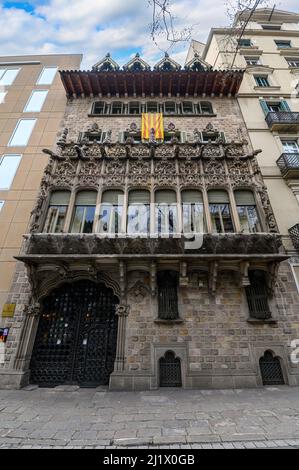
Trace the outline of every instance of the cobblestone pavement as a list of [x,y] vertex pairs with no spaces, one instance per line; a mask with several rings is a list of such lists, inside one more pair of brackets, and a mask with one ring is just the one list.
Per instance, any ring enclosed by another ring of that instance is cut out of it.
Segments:
[[0,390],[0,447],[5,448],[121,448],[125,447],[142,448],[177,448],[181,449],[202,448],[299,448],[299,388],[283,386],[248,390],[222,390],[204,391],[168,389],[146,392],[109,392],[106,388],[89,389],[67,386],[62,386],[51,389],[41,389],[30,386],[25,389],[17,391]]

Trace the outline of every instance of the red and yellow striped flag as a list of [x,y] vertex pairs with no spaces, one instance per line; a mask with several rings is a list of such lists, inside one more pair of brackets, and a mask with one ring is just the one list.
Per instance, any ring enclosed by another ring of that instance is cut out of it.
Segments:
[[158,140],[164,140],[164,131],[163,114],[161,113],[142,113],[142,139],[147,140],[149,140],[150,136],[150,130],[153,129],[155,130],[155,138]]

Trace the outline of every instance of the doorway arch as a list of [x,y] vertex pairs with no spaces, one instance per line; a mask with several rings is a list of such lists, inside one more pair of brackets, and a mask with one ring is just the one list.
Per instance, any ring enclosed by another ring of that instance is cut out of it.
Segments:
[[42,309],[32,354],[30,366],[30,382],[42,386],[56,386],[62,384],[76,384],[83,387],[90,387],[108,384],[110,375],[113,371],[116,352],[118,317],[115,312],[116,306],[119,302],[118,298],[114,295],[113,290],[102,283],[96,283],[89,280],[82,280],[71,283],[66,283],[55,289],[43,300]]

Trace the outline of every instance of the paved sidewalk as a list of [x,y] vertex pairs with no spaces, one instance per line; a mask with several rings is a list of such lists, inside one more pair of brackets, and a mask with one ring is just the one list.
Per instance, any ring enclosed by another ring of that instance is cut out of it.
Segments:
[[109,392],[106,388],[86,389],[65,386],[52,389],[42,389],[31,387],[18,391],[0,390],[0,448],[61,448],[121,448],[129,446],[135,448],[178,448],[182,449],[201,448],[274,448],[280,447],[299,448],[299,388],[283,386],[248,390],[223,390],[203,391],[171,389],[164,389],[148,392]]

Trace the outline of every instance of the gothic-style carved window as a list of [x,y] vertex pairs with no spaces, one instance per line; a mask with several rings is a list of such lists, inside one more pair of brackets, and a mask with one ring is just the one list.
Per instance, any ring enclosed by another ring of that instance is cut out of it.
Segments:
[[225,140],[224,134],[225,133],[216,131],[212,132],[203,132],[205,131],[201,132],[201,139],[203,143],[215,142],[219,139]]
[[150,193],[145,190],[133,190],[129,192],[128,205],[128,211],[127,230],[128,234],[148,234],[150,230]]
[[116,234],[121,232],[122,228],[123,204],[123,191],[114,190],[109,190],[104,192],[102,196],[100,212],[98,226],[98,231],[102,233]]
[[243,190],[235,191],[235,198],[242,233],[255,233],[261,231],[261,228],[256,207],[254,195],[251,191]]
[[182,387],[181,370],[181,362],[179,358],[175,356],[175,354],[171,351],[167,351],[164,356],[165,357],[160,358],[159,363],[159,383],[160,387]]
[[69,205],[70,193],[69,191],[54,191],[51,195],[46,219],[43,232],[48,233],[58,233],[63,232],[67,210]]
[[94,103],[92,112],[93,114],[102,115],[107,114],[108,108],[107,104],[103,101],[99,101]]
[[178,274],[174,271],[161,271],[157,273],[158,300],[158,315],[159,319],[168,320],[173,320],[178,319],[179,315],[178,308],[178,298],[177,294],[178,280]]
[[229,233],[234,232],[234,227],[231,214],[229,199],[227,192],[222,190],[214,190],[208,192],[209,208],[211,219],[212,225],[212,229],[214,233]]
[[82,191],[77,194],[76,198],[75,205],[71,227],[71,233],[92,233],[93,227],[97,194],[95,191]]
[[177,210],[176,193],[171,190],[158,190],[155,194],[155,214],[156,232],[160,235],[165,235],[172,236],[177,230]]
[[211,103],[206,101],[201,101],[199,104],[199,110],[200,114],[206,115],[213,114],[213,108]]
[[171,101],[166,101],[164,104],[164,113],[167,114],[171,115],[172,114],[177,114],[177,106],[175,102]]
[[131,115],[139,114],[141,113],[141,109],[140,102],[136,101],[132,102],[131,101],[128,105],[128,110]]
[[159,107],[157,102],[148,102],[146,105],[146,111],[149,113],[155,113],[159,112]]
[[123,114],[123,103],[118,101],[113,101],[111,105],[111,114],[114,115]]
[[250,315],[251,317],[256,319],[263,320],[271,318],[271,314],[268,302],[268,291],[267,287],[266,272],[259,270],[250,270],[249,275],[250,285],[246,287],[246,293]]
[[183,230],[184,234],[191,233],[201,233],[205,232],[204,209],[203,200],[202,195],[200,191],[192,190],[183,190],[181,196],[182,201],[183,223]]
[[190,101],[183,101],[182,104],[182,110],[183,114],[194,114],[194,110],[193,103]]

